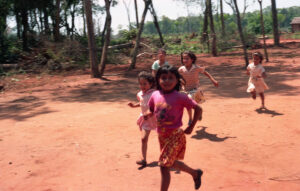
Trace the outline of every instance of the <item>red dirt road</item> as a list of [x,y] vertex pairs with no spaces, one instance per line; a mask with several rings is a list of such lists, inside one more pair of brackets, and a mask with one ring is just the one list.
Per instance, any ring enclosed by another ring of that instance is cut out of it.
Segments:
[[[138,60],[138,67],[132,72],[124,74],[121,65],[108,69],[106,80],[92,79],[86,74],[71,76],[14,76],[5,80],[16,82],[8,87],[5,92],[0,94],[0,191],[154,191],[160,188],[160,172],[156,162],[160,153],[156,133],[151,133],[148,145],[148,167],[139,170],[135,162],[140,156],[140,135],[136,122],[140,110],[129,108],[126,102],[135,100],[138,87],[135,76],[141,69],[149,69],[153,59]],[[269,49],[270,63],[264,63],[268,76],[266,83],[270,86],[270,90],[266,91],[266,111],[259,111],[260,99],[253,101],[245,91],[248,79],[243,66],[243,57],[240,52],[224,54],[215,58],[205,55],[198,55],[199,63],[206,66],[208,70],[220,83],[220,87],[216,89],[204,75],[200,77],[207,100],[202,106],[204,110],[203,120],[197,124],[192,134],[187,137],[187,150],[184,162],[195,168],[201,168],[204,172],[201,190],[212,191],[300,191],[300,185],[300,95],[300,47],[298,43],[290,47]],[[183,172],[171,171],[170,191],[194,190],[192,178]],[[179,65],[179,56],[168,56],[169,63]],[[184,114],[184,125],[188,122]],[[122,73],[122,75],[112,75]]]

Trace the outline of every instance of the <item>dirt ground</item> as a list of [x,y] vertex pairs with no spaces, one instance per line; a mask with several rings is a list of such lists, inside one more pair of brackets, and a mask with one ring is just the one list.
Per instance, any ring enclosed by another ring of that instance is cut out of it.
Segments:
[[[138,59],[137,68],[130,72],[125,72],[126,66],[109,66],[104,79],[91,79],[88,71],[82,71],[57,75],[21,75],[8,77],[2,83],[6,84],[5,91],[0,93],[0,191],[154,191],[160,188],[160,171],[157,163],[159,148],[156,132],[151,133],[148,145],[148,166],[141,169],[134,163],[140,156],[140,134],[136,122],[140,109],[132,109],[127,106],[128,101],[135,101],[138,88],[136,74],[142,70],[149,70],[154,58]],[[187,137],[187,149],[184,161],[192,167],[202,169],[204,173],[200,190],[213,191],[300,191],[300,185],[300,95],[300,43],[289,43],[280,48],[273,47],[268,50],[270,62],[264,64],[268,77],[265,82],[271,87],[266,93],[266,111],[259,110],[260,100],[252,100],[246,92],[248,77],[245,73],[243,57],[241,52],[223,53],[218,57],[212,57],[204,54],[198,55],[198,63],[207,67],[208,71],[219,81],[220,87],[216,89],[205,76],[201,76],[201,82],[207,101],[202,104],[204,111],[202,121],[197,124],[192,134]],[[170,191],[194,190],[192,177],[182,172],[172,171]],[[177,56],[169,55],[168,59],[171,64],[179,65],[181,59]],[[187,124],[187,116],[185,112],[183,124]]]

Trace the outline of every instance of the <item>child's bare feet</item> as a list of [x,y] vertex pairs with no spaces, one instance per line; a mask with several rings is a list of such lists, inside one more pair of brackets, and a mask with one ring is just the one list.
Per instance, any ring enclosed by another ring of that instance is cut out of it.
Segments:
[[259,109],[261,110],[266,109],[266,108],[263,104]]
[[198,177],[194,178],[194,186],[197,191],[200,187],[201,185],[201,177],[203,173],[203,171],[199,169],[197,171],[197,176]]
[[140,160],[136,161],[136,164],[143,166],[146,166],[147,164],[148,163],[144,160]]

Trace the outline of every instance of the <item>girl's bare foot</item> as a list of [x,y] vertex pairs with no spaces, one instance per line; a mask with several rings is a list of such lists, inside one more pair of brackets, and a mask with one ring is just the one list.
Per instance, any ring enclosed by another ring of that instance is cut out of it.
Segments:
[[138,160],[140,161],[136,161],[136,164],[143,166],[146,166],[147,164],[148,163],[144,160]]
[[265,109],[267,108],[263,105],[258,109],[263,110],[261,109]]

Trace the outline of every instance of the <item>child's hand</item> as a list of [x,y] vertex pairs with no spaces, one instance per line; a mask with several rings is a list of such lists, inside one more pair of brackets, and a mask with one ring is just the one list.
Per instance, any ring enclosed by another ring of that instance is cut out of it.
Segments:
[[218,81],[213,81],[214,86],[216,87],[220,86],[219,85]]
[[145,113],[143,116],[144,120],[146,120],[153,116],[153,113],[151,112],[147,112],[149,113]]
[[128,106],[132,107],[136,107],[135,106],[131,101],[130,103],[129,101]]
[[188,126],[184,131],[185,134],[191,134],[193,130],[193,127],[192,126]]

